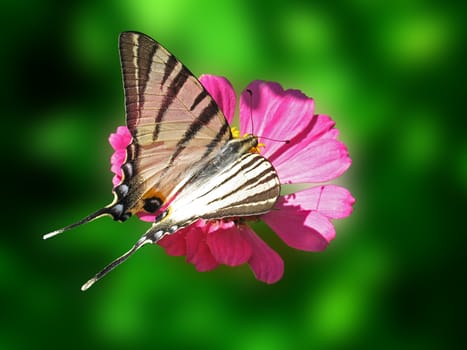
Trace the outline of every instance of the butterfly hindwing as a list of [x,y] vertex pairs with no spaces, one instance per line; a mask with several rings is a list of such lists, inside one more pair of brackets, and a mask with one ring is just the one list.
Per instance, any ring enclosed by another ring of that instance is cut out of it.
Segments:
[[168,209],[168,215],[161,220],[155,222],[151,228],[144,236],[155,243],[164,234],[174,232],[180,228],[184,227],[201,218],[207,220],[233,218],[251,217],[263,214],[271,210],[280,194],[280,183],[276,172],[271,163],[259,154],[253,153],[230,153],[231,144],[250,141],[246,140],[231,140],[213,160],[210,164],[195,175],[180,192],[170,205]]

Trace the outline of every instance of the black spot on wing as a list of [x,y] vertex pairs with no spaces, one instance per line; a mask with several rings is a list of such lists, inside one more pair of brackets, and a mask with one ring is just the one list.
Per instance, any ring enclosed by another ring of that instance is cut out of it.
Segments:
[[148,198],[145,199],[143,209],[148,212],[150,213],[154,213],[161,207],[162,203],[163,203],[161,199],[155,196],[154,197]]

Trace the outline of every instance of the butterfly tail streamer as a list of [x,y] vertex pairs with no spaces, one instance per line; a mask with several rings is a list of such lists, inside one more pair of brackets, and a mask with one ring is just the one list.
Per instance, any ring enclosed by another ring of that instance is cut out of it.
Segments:
[[43,235],[43,239],[45,240],[60,234],[64,232],[92,221],[106,215],[108,215],[112,216],[112,212],[110,207],[104,207],[76,222],[59,229],[49,233]]
[[132,248],[118,258],[113,261],[96,274],[93,278],[89,279],[81,288],[82,291],[86,291],[96,282],[102,278],[118,266],[124,262],[138,250],[143,246],[149,243],[153,244],[158,242],[165,234],[169,233],[169,230],[165,223],[155,223],[133,246]]

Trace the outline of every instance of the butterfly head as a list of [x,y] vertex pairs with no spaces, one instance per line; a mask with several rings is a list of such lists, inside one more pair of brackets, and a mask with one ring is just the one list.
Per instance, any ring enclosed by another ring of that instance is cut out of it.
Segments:
[[246,150],[251,153],[254,153],[261,154],[261,148],[265,148],[265,144],[258,141],[258,137],[252,134],[247,133],[242,136],[241,137],[240,131],[237,127],[233,126],[231,128],[231,132],[233,139],[247,139],[247,144],[251,142],[252,146],[249,150]]

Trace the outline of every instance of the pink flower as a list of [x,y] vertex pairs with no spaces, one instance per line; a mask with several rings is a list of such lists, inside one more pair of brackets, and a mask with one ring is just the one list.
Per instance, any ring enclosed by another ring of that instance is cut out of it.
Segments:
[[[240,95],[240,135],[253,132],[259,136],[259,142],[265,144],[260,153],[274,165],[282,184],[298,184],[323,183],[339,177],[347,170],[351,163],[346,146],[337,140],[338,130],[334,128],[335,124],[329,116],[314,114],[314,101],[297,90],[283,90],[280,84],[254,80]],[[232,220],[208,221],[200,219],[191,225],[161,239],[158,243],[171,256],[186,256],[187,262],[194,264],[198,271],[208,271],[222,264],[234,267],[248,262],[257,279],[269,283],[276,283],[283,276],[283,260],[245,223],[236,223]],[[336,185],[322,184],[280,197],[273,210],[261,217],[279,236],[286,244],[294,248],[307,251],[322,251],[335,236],[335,230],[331,220],[350,216],[355,200],[347,189]],[[216,101],[230,123],[234,115],[236,103],[235,92],[227,79],[204,74],[199,80]],[[125,148],[131,141],[131,135],[126,127],[119,127],[116,134],[112,134],[109,140],[115,152],[111,159],[114,185],[121,181],[121,166],[125,159]],[[142,220],[153,221],[155,216],[141,215]],[[290,142],[269,141],[273,139]]]
[[111,157],[111,171],[115,174],[112,180],[113,185],[116,186],[121,182],[123,174],[121,167],[125,161],[126,157],[126,147],[131,143],[132,137],[130,132],[126,126],[119,126],[116,131],[116,133],[111,134],[109,138],[109,142],[114,149],[114,153]]

